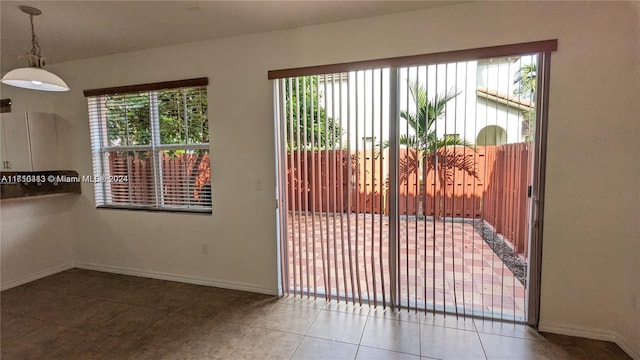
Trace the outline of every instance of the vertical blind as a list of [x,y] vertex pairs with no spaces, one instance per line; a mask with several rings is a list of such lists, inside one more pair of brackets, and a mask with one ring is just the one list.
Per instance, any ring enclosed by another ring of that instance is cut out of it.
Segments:
[[209,152],[209,125],[207,113],[207,98],[206,79],[190,82],[196,86],[187,86],[179,81],[174,88],[171,83],[166,83],[143,85],[130,87],[87,91],[90,124],[96,206],[102,206],[162,210],[211,212],[211,176]]

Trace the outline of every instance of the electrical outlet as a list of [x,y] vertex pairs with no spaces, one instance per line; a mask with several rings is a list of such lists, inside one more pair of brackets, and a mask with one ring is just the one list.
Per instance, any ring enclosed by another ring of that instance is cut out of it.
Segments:
[[255,180],[255,190],[259,190],[258,191],[262,189],[262,182],[260,178],[259,178]]
[[202,251],[205,255],[206,254],[208,253],[209,247],[208,243],[202,243]]

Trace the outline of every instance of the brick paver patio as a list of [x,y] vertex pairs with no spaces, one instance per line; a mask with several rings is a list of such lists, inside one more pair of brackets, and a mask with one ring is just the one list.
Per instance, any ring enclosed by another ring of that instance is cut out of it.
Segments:
[[[525,288],[481,237],[470,222],[443,220],[434,221],[401,218],[399,229],[399,263],[400,301],[405,306],[432,309],[455,312],[456,306],[460,314],[471,314],[513,320],[523,320],[525,312]],[[288,256],[289,274],[296,274],[289,277],[290,288],[312,295],[314,287],[319,294],[324,294],[327,288],[331,288],[331,294],[358,298],[358,287],[364,300],[376,298],[379,302],[383,297],[383,290],[380,278],[385,278],[384,298],[389,302],[388,215],[307,214],[288,214]]]

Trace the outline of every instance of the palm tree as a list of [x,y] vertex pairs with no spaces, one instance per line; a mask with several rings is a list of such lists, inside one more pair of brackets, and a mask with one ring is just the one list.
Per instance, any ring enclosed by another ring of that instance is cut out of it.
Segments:
[[525,97],[528,101],[534,101],[535,92],[537,87],[537,64],[535,63],[523,65],[517,72],[516,75],[516,80],[513,82],[519,86],[514,91],[514,95],[521,95]]
[[[517,72],[514,84],[519,86],[513,91],[514,95],[521,96],[533,103],[535,100],[537,85],[537,64],[535,63],[523,65]],[[524,118],[522,127],[526,129],[525,141],[531,141],[535,126],[535,110],[531,109],[523,113]]]
[[409,82],[409,91],[413,101],[416,105],[417,112],[401,111],[400,116],[406,120],[415,133],[412,135],[401,135],[399,140],[401,145],[427,151],[427,153],[433,153],[438,149],[447,146],[472,146],[469,143],[457,137],[449,136],[442,138],[437,138],[434,127],[436,120],[442,117],[445,113],[446,104],[460,94],[450,90],[449,92],[443,95],[438,93],[433,100],[429,101],[427,97],[427,93],[424,87],[418,82]]
[[[400,182],[406,181],[410,173],[417,173],[422,169],[423,181],[425,181],[430,171],[435,170],[440,182],[440,192],[443,193],[444,187],[451,181],[455,170],[461,170],[474,177],[478,178],[473,158],[456,153],[451,147],[460,146],[468,147],[475,152],[472,144],[457,136],[446,136],[438,138],[435,129],[435,122],[445,114],[446,104],[460,94],[450,90],[445,94],[437,94],[433,100],[429,100],[424,86],[417,82],[409,82],[409,91],[415,106],[415,111],[403,111],[399,114],[413,130],[414,134],[401,135],[399,140],[400,144],[416,150],[412,156],[410,151],[405,159],[400,159]],[[426,192],[422,186],[423,191],[422,198],[423,212],[426,212]],[[439,206],[435,207],[435,218],[439,216]]]

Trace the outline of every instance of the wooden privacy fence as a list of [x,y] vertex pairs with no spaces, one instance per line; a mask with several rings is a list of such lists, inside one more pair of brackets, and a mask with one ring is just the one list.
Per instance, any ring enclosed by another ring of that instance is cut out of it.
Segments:
[[[189,202],[206,204],[210,202],[211,193],[210,184],[210,167],[209,154],[188,153],[173,155],[161,153],[161,175],[164,205],[184,205]],[[153,160],[149,153],[138,153],[128,154],[123,152],[109,153],[109,168],[112,176],[128,176],[128,182],[116,182],[110,184],[112,200],[115,203],[138,204],[155,204],[155,196]]]
[[[381,208],[387,173],[386,160],[377,150],[364,150],[359,152],[343,150],[315,150],[311,151],[290,152],[286,157],[287,175],[287,209],[316,212],[346,213],[351,204],[351,211],[379,214]],[[351,180],[349,180],[348,165],[351,165]]]
[[[474,149],[463,147],[453,147],[440,151],[437,163],[434,157],[429,158],[422,164],[419,152],[413,149],[399,149],[398,209],[400,215],[467,218],[483,219],[511,241],[518,253],[525,253],[527,246],[529,208],[527,194],[532,169],[531,142],[493,146],[481,146]],[[351,205],[350,211],[375,214],[388,214],[388,150],[366,150],[357,152],[344,150],[310,150],[289,152],[286,159],[287,175],[287,209],[297,211],[346,213]],[[351,179],[348,169],[351,165]]]
[[526,254],[528,246],[529,220],[529,206],[528,195],[532,174],[533,149],[531,142],[490,147],[487,152],[487,162],[492,162],[494,167],[487,182],[487,187],[483,196],[483,218],[494,227],[496,232],[502,234],[512,242],[517,253]]
[[[415,190],[408,193],[405,197],[408,204],[422,204],[423,214],[436,217],[475,218],[484,220],[495,228],[495,231],[511,241],[517,253],[526,254],[528,241],[529,221],[529,211],[528,190],[532,174],[532,142],[477,147],[475,152],[467,148],[459,147],[448,151],[450,157],[452,153],[469,158],[475,165],[475,175],[455,167],[445,165],[439,168],[439,173],[447,173],[446,180],[436,175],[436,171],[430,171],[426,177],[426,196],[417,189],[415,184],[409,182],[408,187],[413,186]],[[415,206],[404,213],[400,205],[401,214],[416,215]],[[404,200],[400,191],[400,201]],[[416,179],[416,175],[408,179]]]

